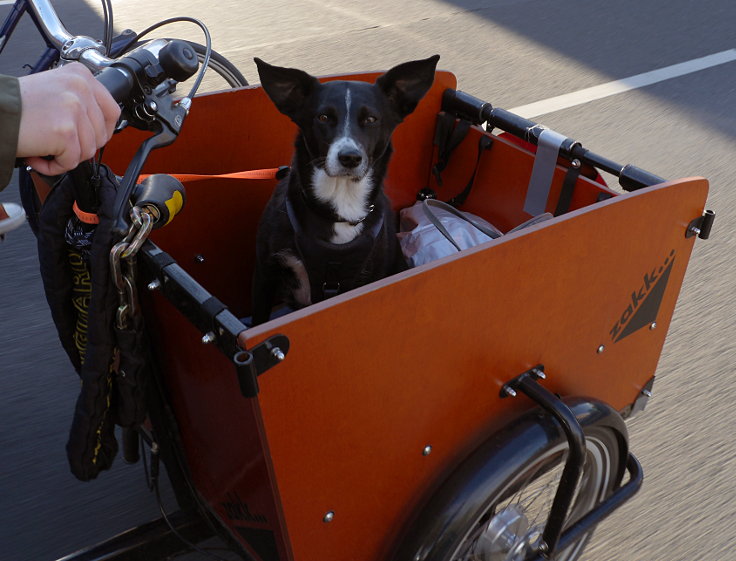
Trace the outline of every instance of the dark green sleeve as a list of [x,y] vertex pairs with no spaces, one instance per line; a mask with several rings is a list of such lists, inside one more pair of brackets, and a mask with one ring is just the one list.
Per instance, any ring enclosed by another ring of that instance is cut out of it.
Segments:
[[21,114],[21,99],[18,78],[0,75],[0,191],[10,182],[15,163],[17,148]]

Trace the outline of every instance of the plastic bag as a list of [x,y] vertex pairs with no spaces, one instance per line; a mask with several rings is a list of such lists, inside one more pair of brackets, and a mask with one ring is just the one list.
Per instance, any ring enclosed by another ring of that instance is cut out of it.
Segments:
[[[504,234],[489,222],[471,213],[463,212],[448,204],[434,199],[429,199],[416,202],[413,206],[400,210],[400,232],[397,234],[402,251],[409,265],[415,267],[489,241],[500,237]],[[552,218],[551,213],[545,213],[535,217],[511,230],[512,232]]]

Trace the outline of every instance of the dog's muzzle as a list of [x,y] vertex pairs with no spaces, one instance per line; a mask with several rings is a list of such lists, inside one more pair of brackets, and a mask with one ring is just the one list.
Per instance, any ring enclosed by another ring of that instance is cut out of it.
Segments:
[[325,165],[325,170],[328,175],[332,177],[346,176],[361,179],[366,175],[369,167],[368,157],[365,153],[352,139],[343,138],[336,141],[331,145],[326,158]]

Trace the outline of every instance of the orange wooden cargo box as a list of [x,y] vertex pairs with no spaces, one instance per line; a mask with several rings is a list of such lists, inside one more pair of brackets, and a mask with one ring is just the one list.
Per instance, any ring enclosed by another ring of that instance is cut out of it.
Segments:
[[[582,167],[562,157],[554,169],[546,209],[554,214],[562,197],[569,200],[554,219],[333,298],[250,329],[229,325],[212,334],[216,345],[201,344],[206,329],[183,303],[179,313],[157,292],[146,305],[165,388],[180,439],[182,471],[197,491],[193,494],[244,552],[257,559],[377,561],[407,554],[415,559],[440,559],[438,543],[459,560],[491,534],[512,536],[519,552],[543,551],[540,530],[527,512],[511,506],[487,508],[454,537],[421,524],[429,511],[453,500],[439,498],[453,472],[496,434],[521,431],[536,403],[527,397],[501,398],[505,383],[541,364],[548,379],[538,382],[553,394],[582,398],[568,403],[581,419],[581,403],[602,404],[626,417],[651,384],[695,239],[685,234],[702,217],[708,181],[696,178],[665,182],[622,195],[593,180],[582,147],[563,143],[561,150],[581,154]],[[523,210],[536,156],[524,146],[474,125],[451,156],[439,187],[431,171],[437,157],[435,131],[439,112],[469,99],[455,93],[455,76],[439,71],[433,88],[417,109],[396,131],[386,190],[396,209],[412,205],[419,190],[430,186],[443,200],[459,193],[475,172],[474,183],[462,210],[479,214],[506,232],[531,217]],[[190,289],[206,302],[212,294],[238,318],[248,316],[257,222],[275,182],[206,176],[186,184],[187,203],[182,215],[154,235],[153,241],[201,286]],[[295,127],[271,105],[261,88],[253,87],[199,97],[177,143],[150,156],[145,172],[215,175],[290,164]],[[254,397],[245,397],[232,360],[219,351],[238,352],[217,340],[227,330],[238,335],[240,373],[251,359],[265,356]],[[627,460],[625,429],[616,424],[614,471],[595,505],[616,489]],[[120,174],[140,138],[134,131],[117,138],[105,154]],[[173,285],[173,268],[158,268],[149,266],[171,300],[185,300]],[[553,422],[544,450],[557,450],[565,437]],[[406,545],[411,533],[432,536],[433,544]],[[507,479],[496,498],[505,500],[520,486]],[[478,153],[479,138],[492,135],[492,147]],[[610,442],[593,430],[587,433],[592,442]],[[480,104],[478,121],[495,110]],[[520,432],[519,449],[533,442]],[[515,478],[526,469],[519,465],[508,473]],[[566,528],[584,513],[567,516]],[[349,79],[376,79],[370,73]],[[625,171],[636,180],[639,169]]]

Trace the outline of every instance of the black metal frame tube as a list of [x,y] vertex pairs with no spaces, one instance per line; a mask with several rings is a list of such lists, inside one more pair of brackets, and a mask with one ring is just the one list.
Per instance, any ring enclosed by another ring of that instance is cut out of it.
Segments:
[[[545,129],[540,124],[500,108],[495,108],[490,104],[462,91],[448,89],[443,93],[442,109],[465,119],[476,125],[486,122],[492,127],[501,129],[537,146],[541,132]],[[560,154],[569,159],[578,159],[582,162],[619,177],[619,183],[627,192],[664,182],[663,178],[632,165],[622,165],[588,150],[575,140],[567,138],[560,147]]]
[[[184,552],[190,547],[172,532],[168,524],[162,518],[129,530],[99,544],[78,551],[62,558],[57,561],[131,561],[135,559],[161,559]],[[212,530],[203,518],[193,512],[185,512],[179,511],[168,516],[170,522],[178,534],[193,543],[199,543],[213,536]]]
[[[643,471],[640,463],[633,454],[629,454],[627,460],[627,470],[629,474],[629,481],[617,489],[613,494],[584,516],[569,528],[562,533],[557,545],[558,550],[564,550],[574,544],[622,505],[635,495],[639,490],[643,482]],[[549,561],[548,553],[536,553],[524,561]]]
[[542,536],[543,543],[539,551],[524,561],[543,561],[554,556],[555,552],[569,547],[591,530],[602,520],[634,495],[640,489],[643,479],[641,466],[632,453],[628,455],[626,468],[630,476],[629,482],[620,487],[608,498],[563,532],[563,528],[568,516],[571,504],[580,481],[586,458],[586,439],[584,431],[573,412],[558,396],[540,385],[537,380],[545,378],[543,365],[537,365],[504,385],[501,391],[501,397],[514,396],[519,390],[538,404],[560,423],[568,442],[569,451]]
[[541,406],[560,423],[567,438],[569,447],[569,452],[553,502],[543,534],[543,538],[548,554],[552,555],[556,551],[569,510],[581,477],[585,462],[586,442],[585,434],[572,411],[554,394],[537,383],[537,368],[520,375],[510,386],[522,392]]
[[238,344],[238,336],[247,328],[224,304],[214,297],[190,275],[172,258],[148,239],[142,247],[140,252],[147,282],[154,280],[159,281],[161,293],[202,333],[212,333],[214,338],[213,342],[227,358],[232,360],[234,355],[242,350]]

